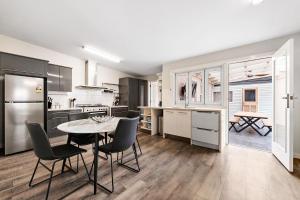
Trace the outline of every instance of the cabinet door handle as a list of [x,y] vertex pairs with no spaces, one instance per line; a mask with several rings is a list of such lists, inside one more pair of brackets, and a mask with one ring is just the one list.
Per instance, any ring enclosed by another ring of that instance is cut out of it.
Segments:
[[185,112],[177,112],[183,114],[188,114]]
[[195,112],[202,113],[215,114],[218,112],[210,111],[197,111]]
[[197,127],[198,131],[199,130],[211,131],[211,132],[215,130],[211,129],[201,128]]

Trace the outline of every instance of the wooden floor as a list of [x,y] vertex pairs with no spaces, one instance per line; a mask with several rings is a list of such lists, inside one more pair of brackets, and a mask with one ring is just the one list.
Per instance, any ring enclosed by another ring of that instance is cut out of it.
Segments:
[[[163,139],[158,136],[150,136],[146,134],[138,134],[143,152],[139,158],[141,173],[135,173],[116,165],[114,166],[115,184],[115,192],[111,195],[99,189],[97,195],[93,195],[93,185],[87,185],[65,199],[116,199],[120,200],[149,199],[182,199],[213,200],[217,199],[240,200],[266,200],[270,199],[287,200],[300,199],[300,163],[296,162],[296,169],[293,175],[287,172],[277,160],[269,153],[252,149],[232,146],[227,146],[224,152],[220,153],[210,150],[193,146],[183,142],[169,139]],[[47,183],[44,183],[33,188],[28,187],[29,180],[37,159],[32,151],[0,158],[0,199],[44,199]],[[80,172],[75,175],[69,172],[54,178],[50,194],[50,199],[58,199],[85,182],[87,178],[81,163]],[[109,162],[100,159],[99,178],[104,185],[110,186]],[[48,172],[40,167],[37,174],[38,181],[48,177]],[[89,166],[91,166],[92,158],[92,153],[90,149],[84,156]],[[130,159],[132,155],[129,150],[126,157]],[[55,173],[59,173],[60,165],[58,165]],[[52,143],[58,143],[56,138]]]

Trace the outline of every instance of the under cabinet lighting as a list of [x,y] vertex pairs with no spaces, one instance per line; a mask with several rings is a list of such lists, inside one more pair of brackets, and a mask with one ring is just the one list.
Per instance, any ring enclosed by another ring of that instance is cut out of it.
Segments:
[[257,5],[261,4],[264,0],[251,0],[252,5]]
[[116,56],[100,50],[89,46],[83,46],[82,48],[86,51],[90,53],[94,54],[104,59],[111,61],[111,62],[120,63],[121,59],[120,58]]

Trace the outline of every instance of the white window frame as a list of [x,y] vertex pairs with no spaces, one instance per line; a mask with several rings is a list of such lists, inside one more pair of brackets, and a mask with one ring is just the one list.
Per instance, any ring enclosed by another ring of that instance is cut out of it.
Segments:
[[[217,66],[213,67],[205,68],[205,86],[204,84],[205,90],[205,98],[204,102],[206,102],[203,104],[208,105],[218,105],[222,106],[224,97],[224,91],[223,93],[224,87],[224,80],[223,76],[224,76],[223,66]],[[208,83],[207,75],[208,71],[213,70],[215,69],[220,69],[220,74],[221,72],[220,79],[220,85],[221,83],[220,87],[221,99],[219,103],[214,103],[208,102],[207,97],[209,96],[208,93],[207,87]]]
[[[202,69],[191,71],[187,74],[189,74],[188,81],[188,99],[189,105],[204,105],[205,103],[205,69],[206,68]],[[192,84],[192,74],[194,73],[198,73],[196,72],[201,72],[202,74],[203,79],[203,83],[202,90],[203,98],[201,102],[195,102],[197,103],[192,102],[192,95],[191,97],[192,93],[192,86],[191,88]]]
[[[180,72],[173,74],[175,75],[174,78],[174,105],[189,105],[188,98],[189,94],[188,96],[189,90],[189,73],[187,72]],[[187,75],[186,91],[185,97],[185,101],[183,102],[177,102],[177,83],[176,85],[177,81],[176,82],[177,78],[177,75]]]
[[[221,106],[223,105],[224,97],[224,90],[225,86],[224,79],[224,65],[216,65],[218,66],[209,67],[205,67],[188,71],[174,72],[173,75],[174,79],[173,92],[173,102],[175,106],[185,105],[188,106],[200,105],[207,106]],[[207,90],[207,71],[212,70],[214,69],[220,69],[221,77],[220,75],[220,80],[221,86],[220,84],[221,101],[218,103],[211,103],[207,102],[208,91]],[[200,71],[204,72],[203,73],[204,79],[204,85],[203,87],[204,91],[203,95],[204,95],[203,101],[200,103],[192,103],[190,100],[191,77],[191,74],[195,72],[199,72]],[[187,76],[187,80],[185,102],[179,102],[181,103],[176,102],[177,98],[176,99],[177,91],[177,87],[176,83],[177,75],[183,75],[181,74],[186,74]]]

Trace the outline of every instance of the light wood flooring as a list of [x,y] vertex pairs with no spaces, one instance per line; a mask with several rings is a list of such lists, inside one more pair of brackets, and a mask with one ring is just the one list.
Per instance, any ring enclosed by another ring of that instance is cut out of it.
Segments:
[[[175,200],[179,199],[206,200],[261,200],[292,200],[300,199],[300,164],[297,160],[295,165],[296,169],[293,175],[288,173],[272,154],[266,152],[228,145],[222,153],[190,145],[184,142],[171,139],[163,139],[158,136],[152,136],[142,133],[138,135],[144,153],[139,158],[141,173],[135,173],[114,164],[115,186],[115,192],[111,195],[99,189],[97,195],[93,195],[93,186],[88,184],[65,199],[105,199],[128,200],[141,199],[145,200],[152,199],[162,200],[167,199]],[[27,186],[37,160],[32,151],[5,157],[0,156],[0,199],[43,199],[48,183],[44,183],[33,188]],[[53,179],[52,186],[49,199],[57,199],[84,183],[87,179],[82,163],[80,163],[80,172],[75,174],[68,172]],[[110,187],[110,178],[108,162],[100,159],[99,176],[100,182]],[[48,171],[40,167],[37,173],[38,181],[48,177]],[[91,149],[83,155],[90,168],[93,157]],[[66,138],[58,138],[51,140],[53,144],[61,143]],[[131,158],[132,154],[129,150],[124,157]],[[56,174],[60,171],[61,165],[56,166]],[[130,164],[134,166],[133,160]],[[50,162],[46,163],[50,167]]]

